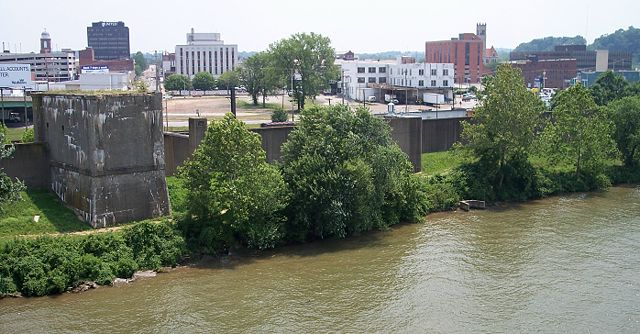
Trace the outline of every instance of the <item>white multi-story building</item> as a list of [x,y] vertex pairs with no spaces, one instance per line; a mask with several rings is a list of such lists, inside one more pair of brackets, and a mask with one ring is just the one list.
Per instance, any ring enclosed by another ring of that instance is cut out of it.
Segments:
[[30,64],[33,73],[36,81],[62,82],[75,79],[78,72],[79,63],[74,51],[64,49],[61,51],[51,51],[51,39],[49,33],[45,31],[41,35],[41,53],[12,53],[4,52],[0,54],[0,62],[5,63],[9,63]]
[[238,63],[237,45],[224,44],[220,37],[220,33],[196,33],[191,28],[191,32],[187,34],[187,44],[175,46],[175,63],[176,73],[191,77],[200,72],[210,72],[214,77],[218,77],[225,72],[235,69]]
[[395,90],[404,91],[408,89],[423,91],[434,90],[445,91],[453,89],[454,77],[454,65],[449,63],[409,63],[405,64],[397,62],[365,61],[348,61],[338,62],[342,69],[342,73],[345,97],[358,100],[371,96],[383,95],[381,91],[391,91]]

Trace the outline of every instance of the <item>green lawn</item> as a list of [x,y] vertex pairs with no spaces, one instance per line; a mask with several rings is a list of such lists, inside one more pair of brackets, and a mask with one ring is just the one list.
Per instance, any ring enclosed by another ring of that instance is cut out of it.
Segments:
[[7,141],[13,142],[14,141],[20,141],[22,140],[22,136],[26,128],[22,127],[12,127],[10,128],[6,128]]
[[459,166],[465,161],[460,152],[450,151],[426,153],[422,154],[422,172],[429,175],[443,173],[451,170]]
[[[38,234],[89,230],[92,228],[87,224],[80,221],[71,210],[67,208],[59,201],[55,195],[47,191],[41,190],[30,190],[21,193],[24,200],[2,205],[0,215],[0,239],[9,239],[17,235]],[[37,223],[33,221],[35,215],[39,215],[40,219]]]
[[281,108],[281,103],[265,103],[265,107],[262,106],[261,97],[257,106],[252,103],[253,102],[248,102],[243,100],[239,100],[238,103],[238,108],[243,109],[268,109],[273,110]]

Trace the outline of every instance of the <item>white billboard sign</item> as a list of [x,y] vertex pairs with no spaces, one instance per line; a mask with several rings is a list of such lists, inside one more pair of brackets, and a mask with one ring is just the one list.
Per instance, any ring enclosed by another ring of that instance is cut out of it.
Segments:
[[31,71],[30,66],[31,65],[27,64],[0,63],[0,87],[19,88],[25,87],[29,88],[33,88],[33,83],[31,79]]

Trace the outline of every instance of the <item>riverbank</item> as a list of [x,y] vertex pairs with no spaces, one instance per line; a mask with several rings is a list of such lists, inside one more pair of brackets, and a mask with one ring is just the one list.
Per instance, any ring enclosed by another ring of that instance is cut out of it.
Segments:
[[0,332],[39,333],[44,328],[53,333],[74,332],[398,332],[526,332],[533,328],[541,332],[637,332],[638,325],[640,282],[635,269],[640,266],[640,190],[615,187],[607,192],[585,193],[560,196],[481,211],[436,213],[428,216],[426,224],[405,224],[343,240],[328,240],[264,251],[257,255],[233,253],[231,257],[216,258],[197,267],[186,267],[117,288],[99,288],[84,294],[64,294],[53,297],[0,300]]

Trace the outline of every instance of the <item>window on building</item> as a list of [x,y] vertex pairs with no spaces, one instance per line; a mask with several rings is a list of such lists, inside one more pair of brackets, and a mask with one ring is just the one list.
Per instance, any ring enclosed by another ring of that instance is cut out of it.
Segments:
[[368,69],[368,73],[376,73],[376,68],[374,67],[369,67]]
[[376,83],[376,78],[374,77],[369,77],[368,79],[368,83]]
[[423,80],[419,80],[418,84],[421,88],[422,87],[424,86],[424,81]]
[[424,70],[423,69],[419,69],[419,73],[418,74],[419,76],[423,76],[424,74]]
[[448,73],[448,69],[443,69],[443,76],[448,76],[449,74]]
[[357,69],[357,73],[365,73],[365,67],[358,67]]
[[365,78],[363,77],[358,77],[358,83],[365,83]]
[[390,72],[390,74],[393,75],[393,70],[391,67]]
[[378,73],[386,73],[386,67],[379,67],[378,69]]
[[386,77],[379,77],[378,79],[378,83],[382,84],[386,83]]
[[436,80],[431,80],[431,85],[432,87],[436,87]]
[[409,75],[412,75],[412,71],[413,70],[409,69]]
[[437,76],[437,69],[431,69],[431,75],[433,76]]
[[448,87],[449,86],[448,81],[449,80],[443,80],[443,85],[444,87]]

